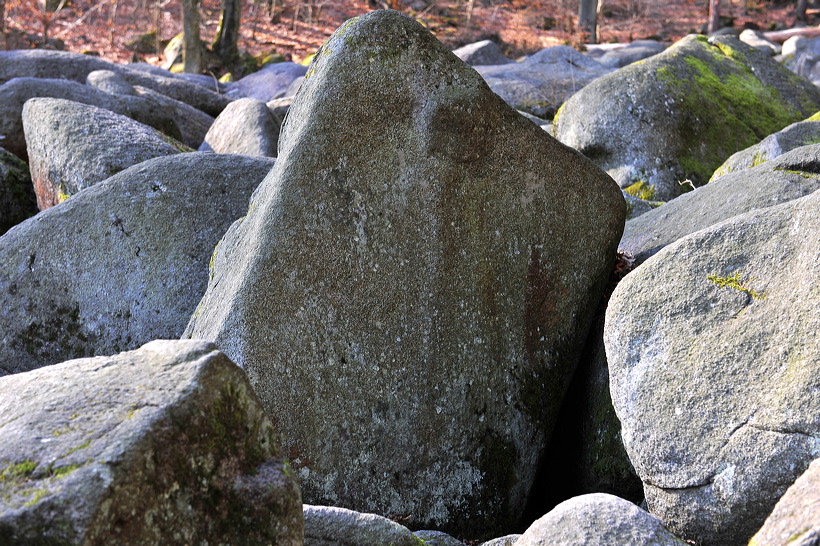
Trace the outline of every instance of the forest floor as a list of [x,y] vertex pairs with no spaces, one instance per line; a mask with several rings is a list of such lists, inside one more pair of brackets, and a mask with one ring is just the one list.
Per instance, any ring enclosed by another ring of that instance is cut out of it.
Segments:
[[[338,26],[347,19],[379,7],[394,6],[419,20],[450,48],[488,38],[495,40],[507,55],[514,58],[550,46],[568,43],[579,47],[581,40],[576,28],[578,0],[241,0],[243,11],[239,48],[254,56],[279,53],[299,63],[314,52]],[[181,31],[180,0],[68,0],[62,11],[44,16],[40,0],[6,0],[6,27],[11,33],[9,48],[42,47],[45,22],[48,36],[62,41],[66,50],[96,54],[108,60],[120,62],[142,61],[160,65],[163,61],[161,45]],[[700,31],[706,22],[708,0],[604,0],[599,21],[599,42],[621,42],[648,37],[672,42],[690,33]],[[755,27],[763,30],[787,28],[794,25],[794,1],[760,0],[722,0],[722,15],[731,17],[734,28]],[[202,39],[213,39],[219,20],[220,0],[201,0]],[[139,52],[126,45],[142,35],[155,30],[159,38]],[[816,9],[811,11],[809,25],[820,22]]]

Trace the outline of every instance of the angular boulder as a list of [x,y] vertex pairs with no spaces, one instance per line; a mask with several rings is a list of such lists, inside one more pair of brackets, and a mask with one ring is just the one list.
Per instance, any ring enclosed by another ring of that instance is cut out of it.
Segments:
[[815,460],[810,464],[808,469],[794,483],[777,503],[773,511],[762,527],[749,542],[749,546],[784,545],[789,544],[793,546],[809,546],[820,542],[820,460]]
[[547,514],[532,524],[514,544],[514,546],[608,546],[620,544],[638,546],[684,546],[684,542],[676,537],[656,518],[627,501],[612,495],[597,493],[572,498],[560,504]]
[[303,525],[299,485],[278,444],[276,433],[242,371],[210,343],[186,341],[154,341],[137,350],[113,356],[76,360],[0,379],[0,541],[4,544],[93,544],[228,543],[301,545]]
[[820,189],[820,144],[798,148],[754,168],[732,172],[643,215],[627,222],[620,248],[633,255],[638,265],[669,244],[685,236],[752,210],[769,207],[808,195]]
[[235,101],[224,110],[209,129],[199,150],[220,153],[231,153],[249,156],[260,156],[275,157],[277,153],[277,147],[281,123],[264,102],[251,98],[243,98]]
[[760,527],[781,495],[820,453],[820,357],[818,295],[820,284],[820,191],[808,196],[742,215],[677,240],[627,275],[616,288],[606,313],[605,341],[613,403],[621,423],[624,445],[643,484],[649,511],[680,537],[706,545],[745,544]]
[[235,219],[246,212],[249,196],[273,165],[273,160],[211,154],[189,153],[156,159],[134,166],[15,227],[0,238],[0,371],[0,375],[25,371],[78,357],[114,353],[135,348],[153,339],[179,337],[207,286],[209,261],[215,245]]
[[520,63],[484,66],[477,66],[476,69],[488,83],[491,89],[509,104],[515,108],[545,119],[551,119],[559,107],[573,94],[597,78],[612,71],[606,67],[568,46],[557,46],[544,49],[528,57]]
[[820,109],[820,90],[781,66],[768,56],[731,37],[688,36],[662,53],[596,80],[569,99],[556,117],[553,134],[562,142],[577,149],[604,169],[624,188],[637,184],[644,185],[647,200],[668,201],[683,193],[689,185],[681,184],[689,179],[696,187],[707,183],[715,169],[731,154],[749,146],[790,124],[804,119]]
[[176,154],[190,150],[155,130],[129,118],[97,107],[62,99],[34,98],[25,103],[22,116],[31,173],[39,209],[44,210],[61,202],[80,191],[106,179],[131,166],[153,158]]
[[124,115],[160,131],[164,134],[176,139],[181,137],[180,131],[170,113],[159,103],[140,97],[125,95],[113,95],[81,83],[55,79],[17,78],[0,86],[0,135],[6,137],[1,141],[7,150],[27,161],[26,147],[22,121],[22,112],[25,102],[32,98],[44,97],[64,99],[96,106],[118,114]]
[[304,520],[304,546],[350,546],[373,545],[412,546],[424,546],[427,542],[415,536],[407,527],[375,514],[361,513],[342,508],[326,506],[316,506],[305,504],[303,508]]
[[34,215],[38,212],[36,199],[28,165],[17,157],[4,149],[0,147],[0,236],[17,224]]
[[413,514],[413,526],[478,537],[509,528],[521,515],[547,436],[614,258],[625,211],[621,193],[611,179],[576,152],[557,142],[498,98],[475,73],[410,17],[381,9],[343,24],[318,53],[282,127],[277,164],[255,194],[246,217],[232,226],[215,253],[213,278],[185,336],[213,340],[247,371],[267,408],[287,432],[284,443],[301,477],[306,501],[383,514]]

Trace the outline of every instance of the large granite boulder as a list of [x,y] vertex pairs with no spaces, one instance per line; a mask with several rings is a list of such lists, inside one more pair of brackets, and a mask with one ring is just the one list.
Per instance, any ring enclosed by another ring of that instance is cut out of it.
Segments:
[[768,207],[808,195],[820,188],[820,143],[798,148],[754,168],[732,172],[643,215],[627,222],[620,248],[634,256],[638,265],[667,245],[685,236],[751,210]]
[[259,156],[276,157],[278,141],[282,118],[278,119],[264,102],[251,98],[243,98],[235,101],[224,110],[209,129],[199,150],[220,153],[231,153],[249,156]]
[[192,153],[155,159],[132,167],[27,220],[0,237],[0,369],[0,375],[25,371],[77,357],[112,353],[135,348],[153,339],[179,337],[207,286],[209,261],[214,247],[232,222],[246,211],[249,196],[274,164],[271,159]]
[[15,225],[36,214],[38,210],[28,165],[17,157],[4,149],[0,147],[0,236]]
[[178,140],[192,149],[197,149],[202,143],[207,133],[214,121],[214,117],[183,102],[174,99],[148,88],[138,85],[133,87],[138,96],[150,99],[161,106],[173,120],[179,130],[180,135]]
[[34,98],[25,103],[22,116],[29,158],[29,166],[39,209],[44,210],[101,181],[131,166],[153,158],[175,154],[190,150],[155,130],[129,118],[97,107],[62,99]]
[[345,23],[318,52],[281,131],[277,164],[252,198],[248,216],[233,225],[215,252],[213,279],[185,335],[213,340],[247,371],[269,412],[281,421],[286,449],[301,477],[306,501],[381,514],[413,514],[413,526],[478,537],[514,526],[521,513],[553,421],[611,267],[626,210],[620,192],[611,179],[576,152],[557,142],[498,98],[477,75],[412,18],[381,9]]
[[376,514],[361,513],[342,508],[326,506],[316,506],[305,504],[303,508],[304,520],[304,546],[348,546],[377,545],[406,546],[424,546],[427,542],[415,536],[408,528]]
[[609,494],[597,493],[572,498],[560,504],[547,514],[532,524],[514,544],[514,546],[604,546],[621,545],[642,546],[683,546],[685,543],[674,536],[659,520],[630,502]]
[[269,64],[258,71],[248,75],[235,82],[229,84],[226,92],[227,96],[234,99],[245,98],[251,98],[261,101],[266,102],[286,96],[288,89],[295,80],[305,75],[308,69],[306,66],[291,62]]
[[667,201],[683,193],[690,185],[681,183],[689,179],[696,187],[705,184],[719,165],[731,154],[749,146],[790,124],[804,119],[820,109],[820,90],[781,66],[765,54],[731,37],[688,36],[660,54],[600,78],[571,97],[558,114],[554,123],[554,134],[561,141],[579,150],[608,172],[624,189],[636,184],[643,185],[648,199]]
[[762,527],[749,542],[749,546],[787,545],[796,546],[810,546],[820,542],[820,458],[811,463],[805,473],[798,478],[777,503],[773,511]]
[[124,115],[160,131],[166,135],[179,140],[181,133],[170,112],[161,104],[143,97],[124,95],[113,95],[87,85],[65,80],[30,78],[17,78],[0,86],[0,134],[5,137],[2,141],[4,148],[27,161],[26,146],[22,120],[22,113],[25,102],[32,98],[59,98],[96,106],[118,114]]
[[788,126],[782,130],[768,136],[759,143],[751,146],[732,155],[713,173],[710,182],[720,177],[733,172],[754,167],[779,156],[796,148],[820,143],[820,112],[805,120]]
[[513,107],[545,119],[552,119],[555,112],[571,95],[592,81],[612,70],[606,67],[568,46],[556,46],[544,49],[528,57],[520,63],[484,66],[477,66],[476,69],[488,83],[491,89]]
[[621,422],[625,447],[643,484],[649,511],[680,537],[706,545],[744,544],[759,529],[781,495],[820,453],[820,344],[817,305],[820,282],[820,190],[783,204],[747,213],[684,237],[666,247],[624,278],[616,288],[606,313],[605,341],[614,407]]
[[665,45],[654,40],[636,40],[621,47],[588,51],[587,55],[606,67],[617,69],[647,58],[662,52],[666,49]]
[[483,40],[475,43],[468,44],[454,50],[453,53],[463,61],[471,66],[486,65],[499,65],[512,63],[514,61],[506,57],[501,51],[498,45],[494,42],[490,40]]
[[111,94],[118,95],[136,95],[134,87],[130,84],[119,74],[110,70],[96,70],[89,73],[86,77],[86,84]]
[[76,360],[0,379],[0,544],[189,544],[222,543],[302,545],[301,493],[295,476],[285,460],[275,431],[242,371],[211,344],[187,341],[153,341],[138,350],[113,356]]
[[109,70],[122,75],[125,80],[133,86],[138,85],[149,88],[199,109],[212,116],[217,116],[232,99],[169,73],[163,75],[103,60],[97,57],[69,52],[37,49],[28,50],[0,51],[0,83],[4,83],[14,78],[28,77],[39,78],[54,78],[85,82],[89,73],[98,70]]

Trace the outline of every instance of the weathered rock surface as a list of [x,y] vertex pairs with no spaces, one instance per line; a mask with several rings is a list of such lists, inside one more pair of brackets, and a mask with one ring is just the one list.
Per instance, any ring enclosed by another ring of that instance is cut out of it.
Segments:
[[670,245],[625,277],[615,290],[607,309],[605,339],[613,402],[622,426],[622,434],[629,457],[643,482],[649,511],[680,537],[702,544],[743,544],[759,529],[781,495],[820,453],[820,357],[818,299],[820,295],[820,191],[771,208],[752,211],[683,238]]
[[806,120],[792,124],[782,130],[768,136],[759,143],[751,146],[732,155],[719,167],[711,177],[710,182],[724,175],[741,170],[748,169],[780,156],[789,151],[799,147],[815,144],[820,144],[820,112]]
[[247,98],[253,98],[265,102],[284,97],[290,85],[298,78],[305,75],[308,68],[299,64],[291,62],[284,62],[271,64],[228,85],[226,95],[232,99]]
[[196,150],[202,144],[208,131],[214,122],[213,117],[185,103],[166,96],[151,89],[135,85],[134,90],[139,96],[148,98],[159,104],[173,120],[179,130],[179,140],[188,147]]
[[501,51],[498,45],[490,40],[484,40],[460,47],[452,52],[463,61],[471,66],[484,65],[499,65],[512,63],[514,61],[506,57]]
[[804,474],[787,490],[785,494],[777,503],[773,511],[760,530],[749,542],[750,546],[782,545],[801,546],[809,546],[820,542],[820,460],[814,460]]
[[351,546],[374,545],[413,546],[424,546],[425,542],[416,536],[407,528],[386,518],[375,514],[361,513],[342,508],[325,506],[316,506],[305,504],[303,508],[304,518],[304,546]]
[[129,118],[97,107],[62,99],[34,98],[25,103],[22,116],[29,158],[29,166],[39,209],[44,210],[61,202],[80,191],[106,179],[131,166],[153,158],[176,154],[186,150],[184,146],[153,129]]
[[181,139],[181,133],[170,113],[159,103],[140,97],[125,95],[112,95],[87,85],[65,80],[30,78],[17,78],[0,86],[0,135],[6,137],[2,140],[4,148],[27,161],[26,146],[22,120],[22,112],[25,102],[32,98],[58,98],[96,106],[128,117],[154,128],[175,139]]
[[212,116],[218,115],[231,99],[202,86],[173,75],[166,76],[144,70],[106,61],[96,57],[69,52],[36,49],[28,50],[0,51],[0,83],[4,83],[14,78],[30,77],[37,78],[59,78],[84,83],[89,73],[96,70],[109,70],[120,74],[129,83],[134,86],[138,85],[149,88],[199,109]]
[[554,140],[501,101],[476,74],[410,17],[381,9],[344,24],[318,53],[283,127],[276,166],[254,195],[247,217],[233,225],[216,250],[212,282],[185,335],[213,340],[246,370],[270,413],[281,421],[286,448],[300,474],[306,501],[383,514],[414,514],[414,526],[479,537],[508,529],[520,516],[547,437],[612,264],[625,210],[620,191],[608,177],[577,153]]
[[232,221],[246,212],[249,196],[274,164],[272,160],[210,154],[189,153],[151,160],[133,167],[41,213],[6,233],[0,242],[0,375],[20,372],[78,357],[113,353],[137,347],[153,339],[179,337],[207,286],[209,261],[213,249]]
[[541,50],[520,63],[486,66],[477,66],[476,69],[488,83],[491,89],[513,107],[545,119],[552,119],[555,112],[571,95],[595,79],[612,71],[568,46],[557,46]]
[[35,194],[27,164],[3,148],[0,148],[0,236],[15,225],[34,215],[38,212]]
[[641,216],[627,222],[620,248],[632,254],[639,265],[667,245],[685,236],[751,210],[768,207],[808,195],[820,188],[820,145],[812,145],[796,149],[754,168],[730,173]]
[[706,183],[716,168],[732,153],[756,143],[787,125],[804,119],[820,109],[820,90],[782,67],[768,56],[730,37],[719,37],[708,40],[702,36],[688,36],[660,54],[596,80],[569,99],[556,117],[554,132],[558,139],[582,152],[604,169],[624,188],[639,182],[647,186],[648,199],[667,201],[684,192],[681,182],[688,179],[698,186]]
[[136,95],[134,88],[119,74],[110,70],[96,70],[89,73],[86,78],[86,84],[108,93],[116,95]]
[[153,341],[138,350],[113,356],[78,360],[0,379],[0,544],[177,544],[228,543],[302,545],[302,522],[299,484],[283,457],[276,433],[242,371],[209,343],[186,341]]
[[243,98],[235,101],[224,110],[212,125],[199,149],[201,151],[240,154],[248,156],[260,156],[275,157],[277,153],[277,147],[281,123],[263,101],[251,98]]
[[618,544],[640,546],[681,546],[685,543],[674,536],[658,519],[631,503],[612,495],[598,493],[575,497],[560,504],[547,514],[532,524],[513,546],[610,546]]
[[664,51],[667,47],[659,42],[652,40],[636,40],[623,47],[615,48],[608,50],[602,50],[600,55],[596,55],[592,52],[586,53],[591,57],[604,66],[611,68],[620,68],[655,55]]

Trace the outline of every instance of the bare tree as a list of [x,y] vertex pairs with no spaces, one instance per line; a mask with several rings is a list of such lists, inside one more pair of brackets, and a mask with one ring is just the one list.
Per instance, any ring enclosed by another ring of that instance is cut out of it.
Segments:
[[716,32],[720,27],[720,0],[709,0],[709,16],[707,28],[707,33],[710,34]]
[[597,16],[598,0],[580,0],[579,11],[579,27],[584,36],[583,39],[591,43],[597,43]]
[[241,0],[222,0],[222,10],[218,29],[213,43],[212,48],[219,56],[226,66],[233,64],[239,57],[238,48],[238,38],[241,19]]
[[200,25],[199,0],[182,0],[183,30],[183,56],[184,72],[191,73],[200,73],[202,69],[202,54],[200,38]]
[[806,12],[807,8],[807,0],[798,0],[796,10],[796,20],[805,22],[807,20],[807,16]]

